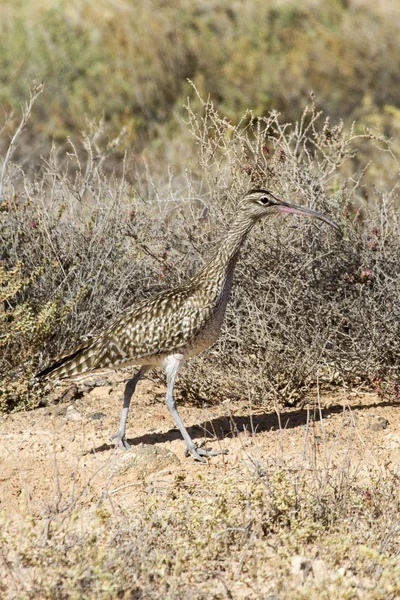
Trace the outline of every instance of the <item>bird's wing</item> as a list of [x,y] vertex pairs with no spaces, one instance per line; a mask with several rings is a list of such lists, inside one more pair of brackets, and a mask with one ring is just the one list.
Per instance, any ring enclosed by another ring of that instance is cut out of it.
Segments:
[[181,350],[205,325],[211,316],[211,307],[201,305],[189,286],[185,286],[177,290],[162,293],[149,300],[145,300],[124,312],[103,331],[94,338],[83,343],[66,353],[56,358],[52,364],[38,373],[35,377],[67,378],[90,371],[121,366],[126,363],[152,356]]

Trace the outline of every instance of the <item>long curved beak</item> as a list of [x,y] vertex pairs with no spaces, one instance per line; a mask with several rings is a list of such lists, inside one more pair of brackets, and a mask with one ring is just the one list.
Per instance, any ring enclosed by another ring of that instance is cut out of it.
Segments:
[[325,222],[330,225],[343,235],[342,231],[338,224],[324,215],[316,211],[303,207],[297,206],[293,204],[282,202],[278,206],[279,212],[302,215],[315,218]]

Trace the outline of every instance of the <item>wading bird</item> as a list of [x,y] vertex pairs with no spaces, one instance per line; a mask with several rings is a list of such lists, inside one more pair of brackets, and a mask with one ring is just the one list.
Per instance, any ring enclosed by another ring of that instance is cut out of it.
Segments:
[[152,368],[161,368],[165,370],[167,383],[166,404],[187,446],[186,452],[200,462],[206,462],[204,457],[216,455],[225,452],[204,449],[195,445],[181,419],[174,398],[174,386],[176,377],[185,360],[198,354],[212,345],[218,339],[230,292],[235,268],[241,246],[257,221],[265,217],[280,213],[291,213],[320,219],[340,231],[338,224],[320,213],[279,200],[269,191],[262,189],[253,189],[246,193],[238,204],[236,215],[227,234],[219,244],[204,267],[185,284],[140,302],[124,312],[105,329],[93,338],[58,358],[48,367],[37,374],[38,378],[73,379],[86,373],[108,369],[123,368],[134,365],[140,366],[139,372],[126,383],[122,412],[118,430],[112,438],[121,449],[130,448],[125,436],[129,406],[138,381]]

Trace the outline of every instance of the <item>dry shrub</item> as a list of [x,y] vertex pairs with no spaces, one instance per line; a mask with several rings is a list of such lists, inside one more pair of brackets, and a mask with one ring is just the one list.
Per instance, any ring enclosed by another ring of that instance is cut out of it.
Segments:
[[[237,270],[237,283],[228,312],[219,352],[213,356],[213,371],[207,374],[206,383],[223,389],[228,381],[234,394],[248,387],[259,398],[270,392],[285,402],[297,400],[319,375],[321,381],[350,383],[387,378],[392,382],[386,388],[398,395],[400,345],[398,341],[400,323],[398,278],[400,274],[399,250],[400,230],[396,206],[397,188],[386,194],[377,190],[367,203],[362,200],[368,175],[367,166],[356,175],[347,171],[355,156],[354,145],[373,144],[392,158],[393,168],[398,170],[398,163],[387,142],[368,131],[361,135],[345,130],[342,124],[332,127],[313,106],[305,110],[299,123],[282,125],[275,113],[264,119],[256,119],[248,112],[236,128],[221,118],[209,103],[201,120],[189,110],[191,126],[200,150],[200,163],[210,185],[219,195],[225,187],[228,204],[247,187],[257,185],[269,187],[282,197],[333,215],[342,226],[345,234],[342,241],[328,228],[307,220],[267,222],[254,230],[251,242],[246,246]],[[202,381],[198,378],[197,388],[201,389]]]
[[[198,269],[231,218],[237,197],[252,186],[270,187],[279,197],[326,212],[342,224],[345,236],[340,240],[331,228],[310,220],[278,219],[265,222],[255,228],[237,269],[236,285],[220,341],[211,351],[192,363],[182,385],[184,393],[201,399],[251,394],[256,401],[273,396],[285,402],[296,402],[320,377],[320,381],[354,383],[385,380],[385,389],[398,393],[400,344],[399,292],[400,260],[400,227],[395,207],[396,191],[375,193],[366,205],[362,198],[368,173],[367,167],[356,174],[351,173],[356,144],[373,144],[378,155],[383,152],[399,168],[388,141],[369,132],[358,134],[339,125],[334,127],[311,105],[296,124],[282,124],[275,112],[262,119],[247,112],[236,127],[220,116],[211,102],[204,103],[200,116],[187,105],[188,121],[199,154],[188,163],[186,173],[169,172],[169,182],[152,180],[133,164],[134,188],[127,183],[128,157],[123,163],[122,178],[106,176],[101,167],[108,154],[118,143],[118,138],[100,147],[101,130],[94,129],[84,138],[80,152],[71,144],[67,154],[54,150],[33,182],[27,179],[19,166],[7,163],[3,179],[1,245],[3,310],[0,321],[1,369],[5,381],[26,381],[33,369],[48,362],[49,358],[105,325],[121,311],[145,295],[179,283]],[[6,384],[3,396],[12,407],[27,396]],[[86,151],[85,164],[80,157]]]

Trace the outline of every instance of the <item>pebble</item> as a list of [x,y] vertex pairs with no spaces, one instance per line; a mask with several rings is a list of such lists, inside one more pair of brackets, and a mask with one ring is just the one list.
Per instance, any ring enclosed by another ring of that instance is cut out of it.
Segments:
[[72,405],[71,405],[67,407],[65,415],[66,420],[71,421],[78,421],[82,419],[82,416],[80,412]]
[[312,561],[304,556],[299,555],[295,555],[292,559],[291,564],[292,565],[291,572],[293,576],[300,578],[305,581],[312,568]]
[[107,416],[105,413],[101,412],[96,412],[89,416],[88,415],[88,419],[93,420],[100,420],[106,417]]
[[371,421],[368,427],[370,429],[373,431],[378,431],[383,430],[387,428],[389,424],[388,420],[382,417],[378,416],[375,420]]

